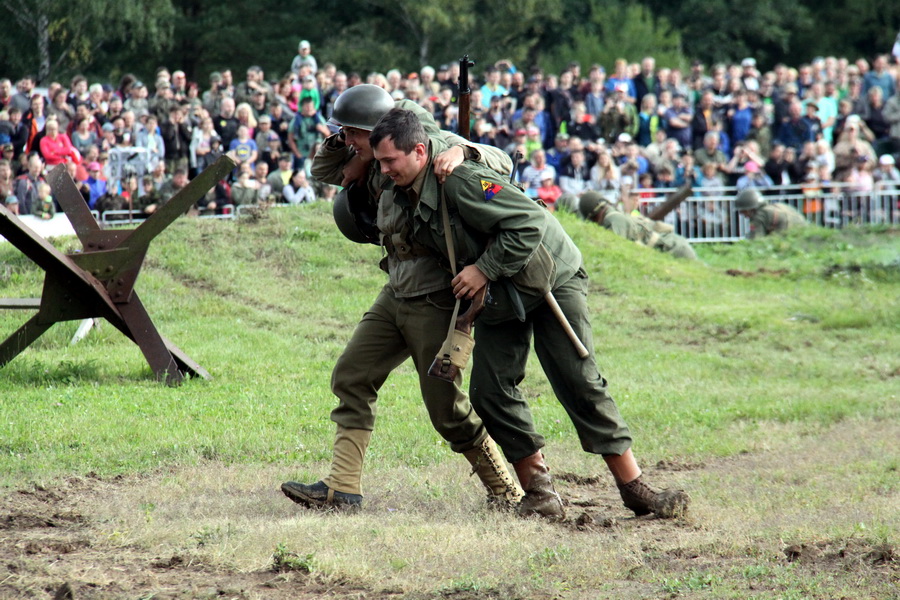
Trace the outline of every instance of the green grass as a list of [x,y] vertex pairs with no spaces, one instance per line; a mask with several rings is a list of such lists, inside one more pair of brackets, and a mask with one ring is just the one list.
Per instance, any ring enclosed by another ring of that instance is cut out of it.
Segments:
[[[191,380],[174,389],[157,383],[137,348],[106,322],[75,347],[68,343],[78,323],[58,324],[0,372],[0,485],[13,489],[69,476],[147,474],[212,465],[269,472],[276,487],[278,477],[320,477],[331,455],[330,372],[350,333],[386,278],[376,267],[381,250],[347,242],[334,227],[328,205],[279,210],[256,222],[180,220],[153,242],[136,288],[161,332],[211,373],[212,380]],[[864,428],[894,427],[900,414],[900,237],[896,230],[862,229],[831,231],[810,228],[788,236],[722,246],[698,246],[699,262],[679,261],[626,242],[598,227],[561,214],[563,224],[582,249],[592,285],[589,299],[599,364],[635,436],[635,452],[645,466],[668,460],[690,465],[732,461],[811,441],[855,423]],[[825,523],[822,529],[760,517],[755,530],[703,550],[732,563],[667,570],[648,547],[623,542],[597,569],[614,577],[604,587],[611,598],[629,576],[643,583],[651,597],[747,597],[746,585],[763,583],[775,590],[758,598],[840,597],[848,584],[771,560],[784,533],[840,540],[860,536],[897,545],[897,519]],[[367,461],[375,475],[409,473],[417,495],[457,504],[454,480],[430,475],[460,464],[429,425],[412,368],[406,363],[389,379],[381,394],[377,429]],[[794,516],[785,486],[815,510],[827,510],[835,480],[853,486],[845,502],[874,502],[873,495],[897,500],[897,447],[887,444],[879,455],[848,457],[848,464],[803,477],[785,465],[755,470],[753,489],[781,490],[773,505]],[[301,549],[284,537],[267,538],[256,554],[270,561],[274,553],[285,569],[307,570],[370,581],[420,572],[422,559],[394,538],[431,535],[428,524],[385,522],[380,526],[388,551],[380,564],[349,568],[345,554],[315,545]],[[499,552],[517,556],[514,568],[524,590],[575,598],[601,584],[581,578],[566,565],[592,560],[582,542],[540,532],[521,540],[521,551],[498,541]],[[533,359],[523,387],[559,472],[597,473],[596,459],[581,453],[571,425]],[[39,296],[44,274],[7,243],[0,245],[0,297]],[[503,588],[503,579],[477,565],[440,579],[417,574],[407,585],[437,593],[484,593]],[[715,511],[736,501],[726,485],[731,473],[684,475],[700,493],[707,517],[728,520]],[[183,536],[187,547],[208,549],[238,535],[226,523],[201,521]],[[31,315],[26,311],[0,311],[0,336],[7,336]],[[133,511],[137,523],[156,522],[162,505],[147,497]],[[353,522],[339,544],[356,545]],[[475,518],[475,536],[494,530]],[[79,246],[73,239],[55,242],[69,252]],[[500,529],[512,533],[526,525],[513,521]],[[381,493],[392,486],[371,475]],[[747,486],[736,474],[733,486]]]
[[[156,384],[136,347],[107,324],[76,346],[67,345],[77,323],[58,324],[0,372],[0,469],[8,486],[69,472],[111,475],[212,458],[227,461],[300,462],[325,458],[332,427],[326,416],[334,401],[329,391],[330,370],[355,324],[385,278],[374,266],[380,256],[377,247],[350,244],[332,227],[326,205],[310,209],[277,211],[259,223],[180,220],[153,244],[137,287],[159,329],[214,375],[211,381],[192,381],[174,390]],[[563,221],[583,250],[594,290],[590,298],[600,365],[633,428],[642,454],[652,459],[675,455],[696,462],[708,456],[727,456],[751,449],[765,436],[765,424],[801,422],[815,429],[853,416],[872,417],[895,411],[900,350],[900,236],[891,231],[818,231],[723,247],[700,246],[701,263],[676,261],[626,243],[565,215]],[[388,381],[379,428],[403,450],[395,460],[416,466],[439,460],[444,455],[426,422],[411,368],[406,364]],[[572,429],[534,363],[523,387],[550,439],[571,439]],[[39,296],[42,274],[7,244],[0,248],[7,275],[0,281],[0,296]],[[27,317],[26,312],[3,311],[0,322],[8,333]],[[729,276],[727,269],[741,270],[753,276]]]

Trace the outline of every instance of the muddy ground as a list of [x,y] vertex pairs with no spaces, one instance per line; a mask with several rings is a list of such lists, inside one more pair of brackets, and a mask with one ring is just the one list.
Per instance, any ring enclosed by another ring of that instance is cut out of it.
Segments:
[[[538,596],[525,596],[511,590],[455,590],[431,594],[405,594],[398,590],[375,590],[351,581],[330,578],[290,565],[281,569],[274,563],[270,568],[253,572],[235,572],[200,562],[193,555],[159,554],[140,548],[111,544],[93,509],[101,497],[110,497],[130,486],[147,485],[148,476],[109,478],[72,477],[49,489],[35,487],[0,493],[0,598],[148,599],[257,599],[288,600],[364,598],[375,600],[399,598],[468,600],[507,599],[537,600]],[[557,473],[558,484],[569,502],[567,520],[558,526],[571,530],[572,535],[601,534],[626,523],[629,532],[651,541],[677,529],[696,526],[681,520],[665,521],[651,517],[633,518],[623,507],[613,488],[604,482],[567,473]],[[842,577],[867,581],[881,579],[900,584],[900,558],[892,544],[877,545],[851,541],[804,543],[796,540],[784,547],[782,561],[793,562],[812,576],[825,572],[840,572]],[[704,563],[722,563],[722,556],[704,556],[701,549],[654,557],[652,568],[664,569],[676,577]],[[734,467],[736,458],[721,463],[687,466],[662,462],[647,471],[653,473],[691,469],[699,476]],[[688,596],[662,593],[658,588],[637,582],[619,598],[671,598]]]

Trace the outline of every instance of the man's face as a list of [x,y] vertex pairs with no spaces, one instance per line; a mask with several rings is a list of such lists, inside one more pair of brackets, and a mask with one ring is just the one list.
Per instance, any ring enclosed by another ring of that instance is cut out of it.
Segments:
[[180,188],[185,186],[187,182],[187,177],[182,171],[173,175],[173,186]]
[[427,157],[427,150],[423,144],[417,144],[413,151],[407,154],[395,146],[392,138],[384,138],[374,150],[374,155],[381,165],[381,172],[389,177],[400,187],[407,187],[413,182],[425,164]]
[[34,177],[40,174],[42,170],[43,166],[41,159],[36,157],[32,157],[28,163],[29,173]]
[[11,82],[7,80],[3,80],[5,81],[0,82],[0,97],[6,98],[10,95],[11,89]]
[[346,145],[356,152],[360,159],[365,162],[371,161],[374,158],[373,151],[369,142],[370,131],[352,127],[343,127],[342,129]]

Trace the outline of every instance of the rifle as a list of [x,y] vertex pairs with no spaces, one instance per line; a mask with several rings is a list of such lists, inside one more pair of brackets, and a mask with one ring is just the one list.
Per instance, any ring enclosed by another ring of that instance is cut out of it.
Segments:
[[655,221],[660,221],[679,206],[685,199],[689,197],[692,191],[692,185],[689,182],[679,189],[668,195],[666,200],[655,208],[647,217]]
[[459,135],[467,140],[470,138],[470,100],[471,90],[469,86],[469,68],[475,65],[474,61],[470,60],[467,54],[459,60],[460,73],[459,77],[458,111],[458,125]]

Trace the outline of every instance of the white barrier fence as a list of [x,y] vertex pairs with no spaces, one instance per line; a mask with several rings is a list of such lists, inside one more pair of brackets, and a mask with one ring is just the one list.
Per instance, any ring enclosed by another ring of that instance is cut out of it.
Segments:
[[[830,228],[840,228],[848,225],[865,224],[881,224],[900,225],[900,184],[896,183],[890,186],[877,186],[874,191],[860,192],[851,184],[830,184],[825,190],[820,187],[776,186],[759,190],[766,201],[786,203],[796,209],[812,224]],[[738,191],[733,187],[693,188],[692,195],[665,217],[664,221],[674,226],[676,232],[693,242],[726,242],[741,240],[749,230],[749,221],[735,210],[733,204]],[[638,201],[640,213],[648,215],[666,199],[667,195],[676,192],[675,188],[640,189],[642,197]]]

